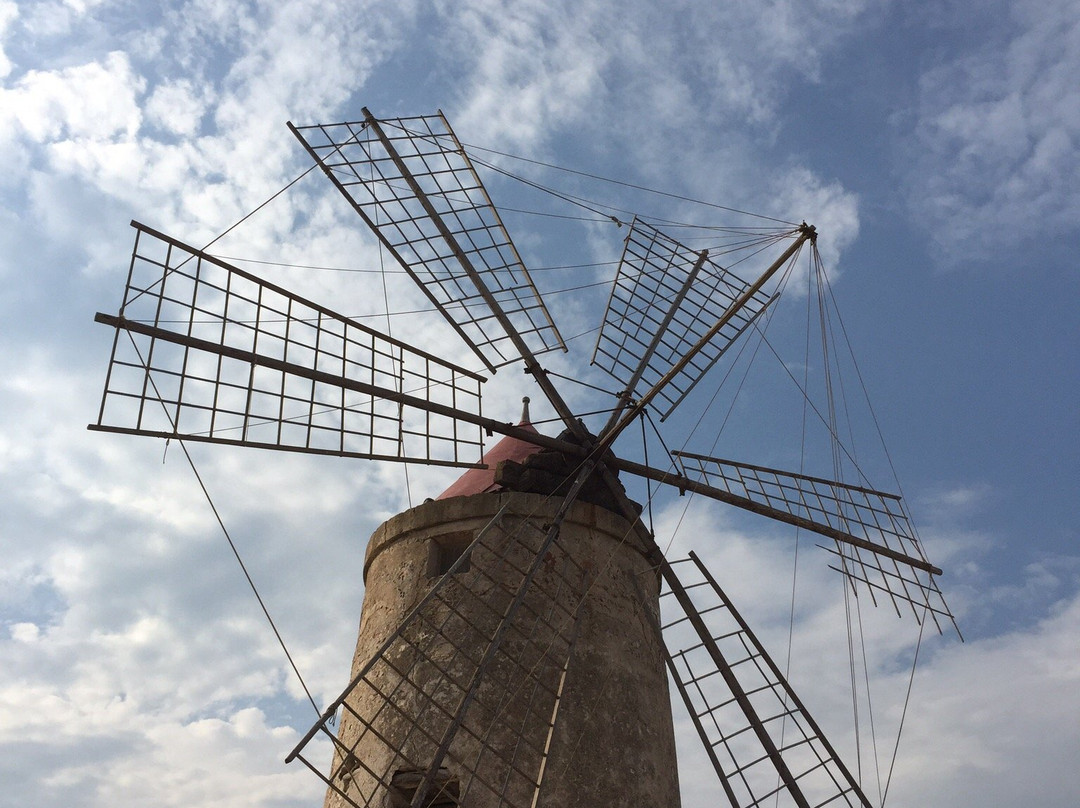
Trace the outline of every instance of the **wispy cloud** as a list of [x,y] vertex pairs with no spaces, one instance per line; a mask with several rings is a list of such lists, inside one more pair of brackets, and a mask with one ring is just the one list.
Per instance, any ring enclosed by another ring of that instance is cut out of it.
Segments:
[[[781,123],[778,113],[793,80],[815,81],[821,62],[868,9],[866,2],[821,3],[808,10],[791,3],[776,3],[763,15],[759,4],[739,2],[716,6],[691,3],[655,7],[596,0],[580,3],[505,3],[498,0],[475,0],[446,7],[455,73],[461,76],[461,101],[455,107],[454,124],[484,144],[542,154],[561,138],[573,138],[579,152],[601,154],[659,188],[687,185],[695,195],[791,218],[822,214],[826,224],[837,223],[836,246],[852,239],[853,199],[805,166],[768,165],[767,149]],[[783,199],[792,205],[778,212],[773,189],[805,182],[817,191],[807,211],[798,206],[810,199]],[[820,192],[831,187],[832,198]]]
[[1072,764],[1080,753],[1080,739],[1074,729],[1080,712],[1080,672],[1075,663],[1075,638],[1080,630],[1080,597],[1074,592],[1054,613],[1038,623],[995,638],[972,642],[935,656],[920,668],[891,795],[896,805],[913,806],[931,803],[1012,805],[1026,803],[1065,808],[1075,802],[1076,795]]
[[941,256],[950,262],[983,260],[1001,248],[1015,249],[1075,232],[1080,206],[1080,180],[1075,170],[1080,154],[1080,94],[1075,78],[1080,72],[1080,24],[1074,0],[1003,3],[995,36],[980,47],[946,59],[922,75],[912,142],[909,202],[916,218],[932,233]]

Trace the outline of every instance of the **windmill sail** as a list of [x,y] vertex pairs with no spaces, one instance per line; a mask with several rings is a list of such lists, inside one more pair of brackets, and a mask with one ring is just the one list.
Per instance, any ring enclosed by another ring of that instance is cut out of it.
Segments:
[[472,164],[443,115],[377,120],[365,109],[365,121],[290,128],[370,228],[490,370],[522,358],[517,342],[522,339],[533,355],[566,347]]
[[[592,362],[626,385],[628,397],[654,387],[749,287],[748,283],[711,261],[704,253],[694,252],[647,223],[635,218],[628,234],[593,356]],[[742,306],[714,338],[659,391],[662,419],[672,412],[695,385],[772,300],[759,290]]]
[[827,548],[837,556],[838,569],[852,581],[864,583],[876,603],[876,593],[884,593],[900,614],[899,603],[907,602],[918,621],[928,612],[941,632],[939,617],[956,623],[934,578],[942,572],[928,562],[898,496],[866,488],[810,476],[685,452],[674,452],[686,477],[701,480],[714,490],[700,492],[834,538],[835,547]]
[[[698,557],[692,553],[689,558],[668,565],[664,578],[669,585],[662,596],[663,628],[669,669],[727,796],[734,808],[754,806],[793,806],[815,808],[826,805],[869,808],[870,803],[783,675]],[[677,564],[683,580],[672,571]]]
[[[402,793],[404,805],[469,804],[470,792],[478,802],[524,808],[534,805],[543,777],[576,636],[580,608],[591,576],[558,539],[559,530],[509,512],[509,500],[392,634],[358,671],[349,685],[288,759],[298,758],[321,777],[346,806],[382,808],[385,792]],[[318,760],[308,759],[307,746],[318,734],[331,738],[336,749],[330,775],[322,774],[322,746],[314,746]],[[343,711],[339,733],[328,725],[336,710]],[[408,783],[394,781],[400,772],[414,772]]]
[[312,453],[460,466],[475,465],[482,455],[482,431],[459,420],[460,413],[479,414],[481,377],[306,300],[135,221],[136,238],[119,316],[98,315],[97,320],[117,328],[98,420],[90,429]]

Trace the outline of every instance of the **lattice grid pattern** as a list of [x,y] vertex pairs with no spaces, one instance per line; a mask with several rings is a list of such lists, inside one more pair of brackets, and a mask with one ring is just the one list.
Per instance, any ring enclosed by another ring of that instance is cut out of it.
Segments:
[[136,240],[119,318],[97,317],[118,327],[97,424],[92,429],[345,456],[465,466],[478,464],[483,449],[481,430],[435,411],[442,407],[480,414],[480,376],[397,341],[135,222]]
[[[671,589],[666,587],[661,597],[665,646],[669,649],[669,668],[731,803],[739,808],[754,806],[845,806],[869,808],[868,802],[776,666],[696,555],[674,562],[683,590],[693,605],[687,612]],[[700,618],[704,634],[691,622],[690,611]],[[777,757],[788,772],[780,774]]]
[[[645,222],[635,219],[628,235],[592,361],[628,387],[640,375],[633,392],[639,396],[653,387],[709,330],[749,286],[746,282],[707,259],[695,272],[699,255]],[[724,327],[657,396],[663,401],[662,416],[666,417],[771,301],[759,290]]]
[[516,332],[533,354],[566,348],[476,171],[444,117],[440,115],[299,127],[293,131],[379,238],[475,352],[491,370],[522,358],[509,333]]
[[[809,476],[684,452],[675,452],[685,476],[698,479],[715,488],[773,510],[798,517],[842,533],[852,538],[884,547],[921,562],[928,562],[903,507],[900,497],[874,490]],[[939,617],[955,622],[933,575],[870,549],[836,541],[835,546],[825,548],[837,556],[838,569],[853,582],[863,582],[876,605],[876,593],[886,593],[899,615],[901,602],[907,602],[918,621],[928,612],[940,632],[942,628]]]
[[[398,771],[432,772],[431,800],[441,785],[435,766],[466,773],[454,786],[453,798],[468,806],[470,792],[512,808],[528,808],[536,796],[566,672],[573,650],[579,606],[588,586],[588,574],[557,540],[550,544],[543,529],[520,517],[497,516],[358,674],[340,698],[342,714],[340,731],[335,735],[325,718],[294,754],[325,781],[345,804],[359,808],[380,806]],[[335,753],[331,774],[322,774],[320,763],[304,757],[307,744],[320,733],[334,741]],[[510,607],[519,591],[525,594],[516,611]],[[436,750],[448,743],[445,758],[436,760]],[[417,792],[412,805],[428,805]]]

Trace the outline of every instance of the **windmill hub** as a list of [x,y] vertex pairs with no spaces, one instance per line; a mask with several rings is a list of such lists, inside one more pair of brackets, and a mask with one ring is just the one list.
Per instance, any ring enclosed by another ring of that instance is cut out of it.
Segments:
[[[508,459],[499,461],[495,468],[494,481],[500,489],[553,496],[565,496],[572,484],[582,460],[578,457],[569,456],[556,450],[542,449],[519,461]],[[594,504],[616,513],[620,511],[619,502],[608,484],[598,474],[594,474],[583,486],[578,496],[580,500]],[[582,445],[572,431],[566,430],[559,436],[559,440]],[[640,504],[631,503],[640,514]],[[626,494],[620,483],[620,493]]]

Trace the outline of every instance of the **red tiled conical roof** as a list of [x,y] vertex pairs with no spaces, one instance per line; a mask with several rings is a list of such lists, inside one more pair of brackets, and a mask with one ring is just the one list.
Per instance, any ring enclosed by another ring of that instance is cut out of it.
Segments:
[[[435,499],[441,500],[459,496],[466,496],[500,490],[500,486],[495,483],[495,470],[498,463],[504,460],[512,460],[519,463],[540,450],[539,446],[511,436],[506,436],[487,451],[481,461],[488,467],[481,469],[476,468],[467,470],[460,478]],[[528,406],[529,400],[526,396],[523,400],[524,407],[521,422],[517,425],[524,430],[539,434],[529,421]]]

